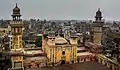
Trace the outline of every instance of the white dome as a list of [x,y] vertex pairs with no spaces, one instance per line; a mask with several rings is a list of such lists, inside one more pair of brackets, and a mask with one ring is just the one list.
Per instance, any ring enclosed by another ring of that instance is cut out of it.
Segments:
[[67,40],[64,38],[60,36],[56,36],[58,37],[55,37],[55,44],[67,44]]

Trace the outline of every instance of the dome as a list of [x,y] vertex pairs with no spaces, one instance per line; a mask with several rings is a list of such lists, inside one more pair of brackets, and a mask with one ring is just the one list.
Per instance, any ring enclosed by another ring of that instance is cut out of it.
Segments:
[[55,39],[55,44],[60,44],[58,45],[67,44],[67,40],[64,38],[60,36],[57,36]]
[[20,14],[20,10],[17,5],[17,4],[16,2],[16,6],[13,10],[13,14]]

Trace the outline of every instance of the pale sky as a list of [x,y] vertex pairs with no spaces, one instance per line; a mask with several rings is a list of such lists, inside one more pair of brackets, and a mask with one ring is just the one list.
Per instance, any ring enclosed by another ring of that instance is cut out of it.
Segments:
[[120,0],[0,0],[0,20],[1,18],[6,19],[13,19],[11,18],[12,10],[15,6],[16,3],[18,3],[18,5],[21,10],[22,18],[25,19],[30,19],[31,17],[33,18],[37,17],[36,18],[52,20],[54,19],[57,20],[65,20],[70,19],[83,20],[94,19],[95,13],[99,7],[100,8],[101,8],[102,13],[103,11],[103,15],[104,19],[111,20],[120,20]]

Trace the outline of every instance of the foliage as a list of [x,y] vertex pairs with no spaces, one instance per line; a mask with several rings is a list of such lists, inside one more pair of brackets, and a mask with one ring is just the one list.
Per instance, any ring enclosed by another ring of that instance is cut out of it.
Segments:
[[35,42],[35,45],[38,47],[42,47],[42,37],[38,37]]

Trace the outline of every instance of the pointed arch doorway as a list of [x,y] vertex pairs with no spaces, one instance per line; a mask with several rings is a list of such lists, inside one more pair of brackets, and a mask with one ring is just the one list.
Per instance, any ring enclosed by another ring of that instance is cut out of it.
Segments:
[[61,65],[65,64],[65,60],[62,60],[61,63]]

